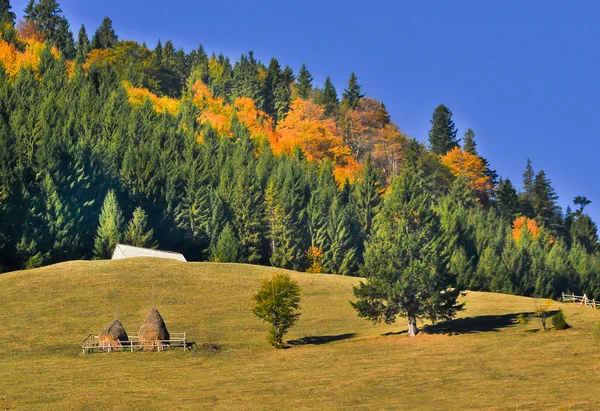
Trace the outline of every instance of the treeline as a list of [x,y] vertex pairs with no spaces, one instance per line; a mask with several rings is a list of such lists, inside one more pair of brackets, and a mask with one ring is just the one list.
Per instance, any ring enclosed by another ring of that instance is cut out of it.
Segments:
[[583,197],[576,198],[577,211],[561,211],[549,178],[528,163],[523,178],[523,191],[517,192],[510,181],[499,178],[477,151],[474,132],[468,129],[460,146],[450,109],[440,104],[433,113],[428,147],[404,135],[390,119],[383,103],[364,96],[353,73],[340,99],[329,78],[322,89],[314,87],[306,65],[295,75],[289,67],[282,68],[275,58],[266,66],[249,54],[232,64],[226,56],[207,56],[202,47],[188,54],[166,42],[151,49],[130,41],[119,41],[107,17],[90,41],[83,27],[75,42],[55,0],[31,1],[23,22],[16,22],[7,0],[1,0],[0,81],[0,271],[5,271],[76,259],[107,258],[117,242],[182,252],[189,260],[246,262],[314,272],[369,276],[364,267],[364,254],[379,219],[402,218],[380,210],[383,199],[389,196],[393,179],[409,172],[427,191],[430,205],[440,220],[440,229],[433,233],[442,245],[445,265],[461,289],[484,290],[550,297],[566,292],[584,293],[600,299],[600,261],[596,226],[583,209],[590,201]]

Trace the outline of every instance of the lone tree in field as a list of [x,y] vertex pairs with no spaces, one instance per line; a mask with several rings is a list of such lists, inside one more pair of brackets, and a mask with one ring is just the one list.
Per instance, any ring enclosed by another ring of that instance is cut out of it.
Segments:
[[374,232],[367,245],[363,270],[367,281],[354,288],[354,293],[358,300],[352,304],[360,316],[376,322],[394,323],[399,316],[408,316],[408,333],[412,338],[418,333],[417,318],[426,318],[433,321],[451,319],[462,306],[456,302],[460,292],[454,285],[455,279],[447,269],[443,250],[444,246],[438,217],[432,209],[433,199],[414,172],[408,171],[399,176],[392,185],[392,191],[384,201],[381,212],[376,218]]
[[287,274],[282,273],[274,275],[271,279],[263,281],[260,290],[252,297],[256,303],[252,311],[260,319],[271,324],[271,328],[267,339],[270,344],[277,348],[283,348],[283,337],[291,326],[297,321],[300,315],[299,311],[300,295],[301,289],[297,281],[293,280]]

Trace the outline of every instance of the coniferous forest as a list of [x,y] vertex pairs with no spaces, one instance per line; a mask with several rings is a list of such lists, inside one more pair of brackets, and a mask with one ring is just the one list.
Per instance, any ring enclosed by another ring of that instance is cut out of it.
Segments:
[[597,227],[584,209],[591,202],[583,195],[573,199],[573,208],[562,209],[548,176],[528,161],[524,168],[521,192],[478,154],[476,133],[469,129],[459,135],[448,106],[433,107],[428,145],[406,136],[390,117],[383,102],[363,94],[357,76],[351,72],[346,89],[337,91],[329,77],[319,89],[305,64],[296,72],[274,59],[262,63],[250,52],[236,59],[208,53],[201,46],[187,53],[169,41],[151,46],[119,38],[107,16],[93,32],[82,26],[75,37],[56,0],[31,0],[24,11],[24,18],[17,22],[8,0],[0,0],[0,272],[41,266],[67,260],[109,258],[117,242],[180,252],[190,261],[248,262],[309,272],[369,276],[369,268],[382,255],[404,256],[414,243],[381,252],[400,235],[394,223],[408,215],[424,215],[421,244],[435,244],[435,255],[459,288],[555,298],[565,291],[600,299],[600,260]]

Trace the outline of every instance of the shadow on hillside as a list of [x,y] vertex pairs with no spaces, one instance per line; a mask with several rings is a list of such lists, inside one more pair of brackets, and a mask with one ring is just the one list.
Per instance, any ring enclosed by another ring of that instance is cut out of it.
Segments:
[[381,335],[383,336],[392,336],[405,334],[409,331],[405,330],[401,330],[403,331],[395,332],[388,332]]
[[[500,315],[490,315],[462,318],[452,320],[424,326],[423,331],[429,334],[447,334],[451,335],[464,334],[469,334],[483,332],[497,332],[501,329],[517,325],[516,322],[518,315],[523,314],[532,319],[534,312],[524,312],[522,313],[516,313]],[[549,311],[548,318],[557,313],[559,311]]]
[[307,336],[299,339],[288,341],[288,344],[293,346],[312,345],[319,345],[326,344],[331,342],[350,339],[356,336],[356,333],[347,333],[345,334],[336,335],[314,336]]

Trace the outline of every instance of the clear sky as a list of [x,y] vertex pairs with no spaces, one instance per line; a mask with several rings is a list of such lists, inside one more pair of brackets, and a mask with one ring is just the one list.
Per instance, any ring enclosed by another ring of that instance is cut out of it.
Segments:
[[[432,111],[440,102],[450,107],[461,137],[469,126],[475,131],[480,153],[500,175],[521,187],[521,176],[528,156],[536,172],[542,168],[551,180],[564,209],[576,195],[585,195],[594,202],[586,209],[596,221],[600,221],[600,189],[597,184],[596,157],[599,153],[600,121],[598,116],[600,89],[600,48],[597,43],[600,38],[600,3],[593,1],[515,0],[493,1],[478,0],[436,1],[343,1],[309,0],[289,2],[279,1],[176,1],[106,0],[97,2],[58,0],[76,35],[83,22],[91,36],[104,16],[110,16],[119,38],[145,41],[152,49],[158,40],[170,40],[187,51],[202,44],[208,52],[223,52],[234,60],[250,49],[265,63],[273,56],[296,71],[304,61],[320,87],[328,74],[341,95],[351,71],[355,71],[366,95],[385,101],[393,120],[410,136],[426,142]],[[27,0],[12,0],[13,9],[20,17]]]

